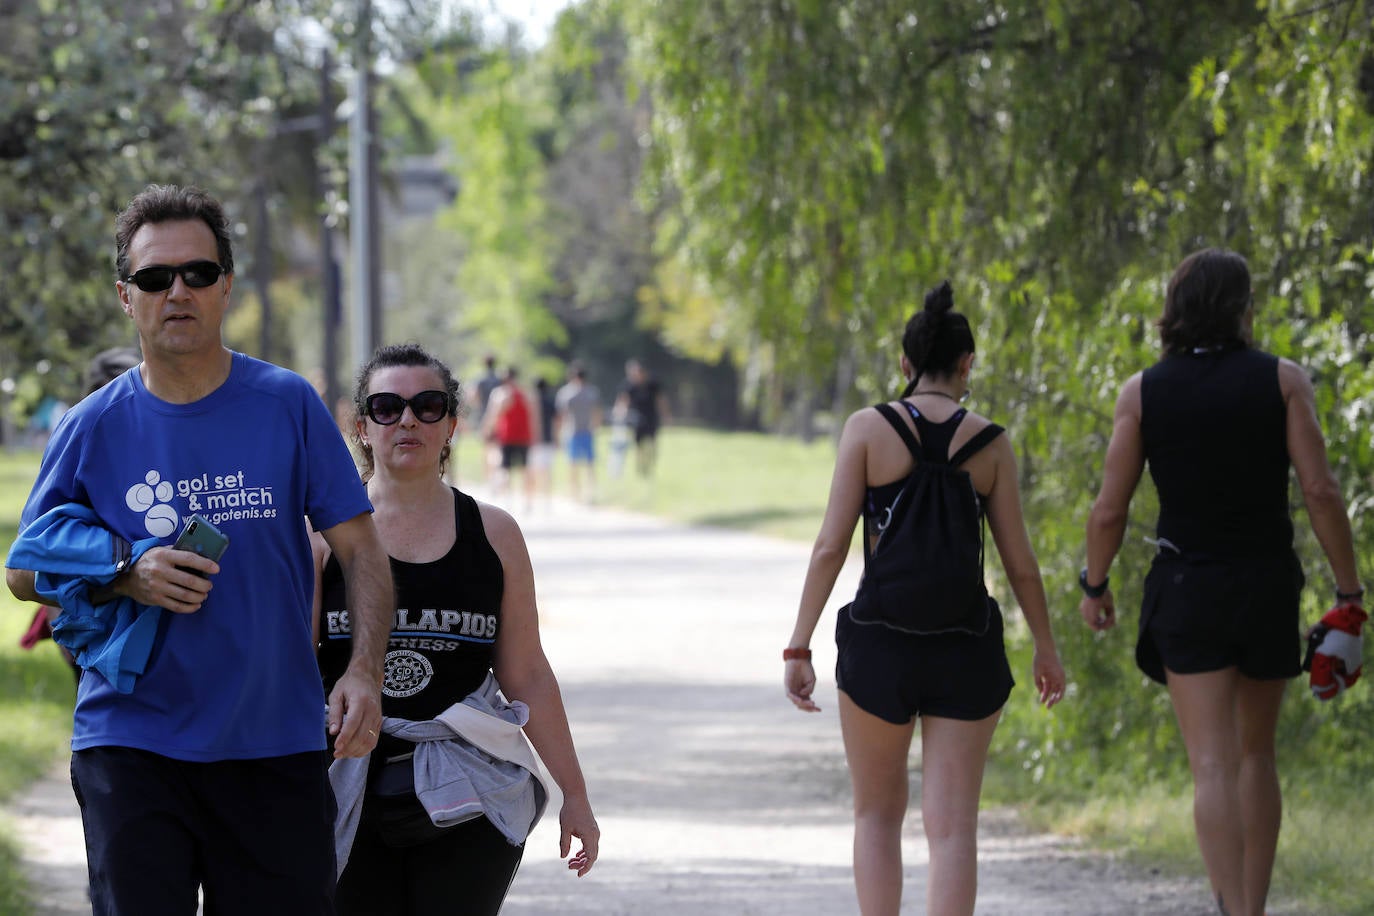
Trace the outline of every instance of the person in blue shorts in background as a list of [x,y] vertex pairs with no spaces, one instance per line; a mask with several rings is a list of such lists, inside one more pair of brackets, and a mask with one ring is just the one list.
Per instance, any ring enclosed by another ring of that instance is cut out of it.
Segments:
[[595,478],[595,461],[594,438],[596,429],[600,426],[602,413],[599,389],[586,381],[586,368],[575,362],[570,368],[568,382],[558,390],[555,400],[557,435],[566,440],[570,470],[569,479],[573,499],[590,501],[594,498]]

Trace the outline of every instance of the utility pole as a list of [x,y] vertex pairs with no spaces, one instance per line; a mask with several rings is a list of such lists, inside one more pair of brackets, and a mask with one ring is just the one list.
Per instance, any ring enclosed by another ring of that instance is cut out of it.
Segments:
[[[331,214],[326,206],[328,189],[321,155],[317,152],[315,173],[317,186],[316,198],[322,206],[320,217],[321,271],[323,315],[323,369],[325,386],[324,397],[332,415],[340,396],[339,379],[339,329],[342,318],[339,269],[335,256]],[[327,48],[323,53],[320,82],[320,103],[317,150],[323,151],[332,137],[334,126],[334,104],[332,94],[332,62]]]
[[266,170],[261,170],[254,186],[254,192],[257,229],[255,235],[253,275],[260,302],[260,327],[259,358],[270,363],[273,359],[273,342],[272,338],[273,310],[269,291],[272,274],[272,254],[268,200],[266,181]]
[[377,246],[375,121],[372,110],[371,39],[371,0],[359,0],[354,68],[353,109],[351,116],[349,146],[349,221],[353,295],[351,317],[352,360],[359,364],[368,359],[381,338],[380,315],[380,259]]

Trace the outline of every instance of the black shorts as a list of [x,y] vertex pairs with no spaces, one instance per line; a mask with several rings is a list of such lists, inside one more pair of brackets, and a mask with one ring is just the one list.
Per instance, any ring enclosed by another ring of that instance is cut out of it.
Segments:
[[501,467],[507,470],[527,467],[529,445],[508,445],[501,445]]
[[838,650],[836,676],[838,685],[860,709],[894,724],[903,725],[920,715],[971,721],[983,720],[1003,707],[1014,684],[1003,643],[1002,615],[993,598],[993,609],[987,631],[982,637],[962,634],[918,635],[901,632],[880,624],[859,624],[852,621],[847,604],[837,614],[836,637]]
[[81,810],[86,841],[91,900],[93,913],[196,913],[198,887],[203,887],[205,912],[333,914],[335,867],[333,832],[335,804],[321,751],[260,759],[188,762],[133,748],[109,746],[74,751],[71,761],[72,784]]
[[1146,578],[1136,651],[1137,665],[1156,682],[1166,683],[1165,668],[1179,674],[1205,673],[1233,667],[1252,679],[1280,679],[1296,677],[1301,671],[1299,597],[1306,578],[1295,555],[1290,551],[1276,557],[1224,559],[1164,554],[1156,558]]

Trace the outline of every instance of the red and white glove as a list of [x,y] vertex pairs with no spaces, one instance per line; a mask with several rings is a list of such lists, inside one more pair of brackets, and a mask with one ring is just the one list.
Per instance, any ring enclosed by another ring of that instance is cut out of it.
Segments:
[[1310,669],[1310,686],[1314,696],[1323,701],[1334,698],[1359,679],[1362,669],[1362,628],[1369,615],[1356,603],[1344,603],[1329,610],[1313,628],[1309,634],[1308,659],[1304,667]]

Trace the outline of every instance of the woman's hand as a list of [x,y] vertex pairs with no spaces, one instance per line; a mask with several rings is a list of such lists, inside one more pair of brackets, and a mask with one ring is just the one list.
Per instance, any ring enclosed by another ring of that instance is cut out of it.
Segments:
[[811,698],[816,682],[816,677],[812,662],[808,659],[790,659],[785,662],[785,673],[784,677],[785,689],[788,697],[799,710],[819,713],[820,709]]
[[1047,708],[1051,708],[1063,699],[1066,682],[1066,674],[1053,646],[1046,649],[1036,649],[1033,656],[1033,678],[1038,694],[1039,702]]
[[568,860],[568,868],[575,871],[579,877],[584,876],[592,867],[598,858],[600,831],[588,801],[585,797],[565,797],[560,814],[560,858],[568,858],[574,836],[582,840],[582,848]]
[[1096,631],[1103,631],[1113,628],[1116,623],[1115,617],[1114,596],[1109,588],[1098,598],[1084,596],[1080,603],[1080,613],[1090,628]]

